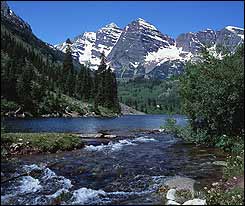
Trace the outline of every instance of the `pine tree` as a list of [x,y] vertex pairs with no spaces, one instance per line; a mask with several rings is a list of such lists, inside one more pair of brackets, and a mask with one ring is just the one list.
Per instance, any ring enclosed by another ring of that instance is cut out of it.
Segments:
[[74,92],[74,81],[73,83],[74,78],[74,74],[73,61],[72,56],[71,43],[70,39],[67,39],[66,42],[67,45],[66,50],[66,54],[63,63],[63,74],[62,72],[63,80],[63,89],[64,93],[68,94],[68,95],[72,96]]
[[95,75],[95,90],[96,94],[95,99],[97,105],[105,106],[104,96],[105,98],[105,75],[107,66],[106,63],[105,53],[103,52],[101,55],[101,62]]
[[114,74],[109,66],[107,66],[104,51],[101,56],[101,63],[96,73],[96,77],[95,81],[97,89],[96,90],[96,96],[95,100],[97,104],[105,107],[110,109],[115,112],[118,113],[120,112],[120,108],[117,95],[117,84],[115,74]]
[[17,93],[21,103],[22,103],[24,109],[29,111],[33,109],[31,107],[33,106],[32,101],[32,97],[31,93],[32,89],[33,71],[33,69],[32,65],[28,62],[26,62],[26,65],[24,69],[23,67],[23,72],[19,77],[17,81]]

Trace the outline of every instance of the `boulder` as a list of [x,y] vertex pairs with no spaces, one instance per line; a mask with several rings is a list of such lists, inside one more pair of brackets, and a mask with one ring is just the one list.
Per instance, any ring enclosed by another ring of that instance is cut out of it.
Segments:
[[174,187],[177,191],[181,190],[185,190],[190,191],[193,196],[194,194],[194,186],[195,180],[190,178],[178,176],[175,176],[175,177],[168,179],[164,182],[164,185],[168,186],[168,187],[173,189]]
[[103,134],[99,133],[94,133],[96,134],[80,134],[79,136],[83,138],[99,138],[103,137]]
[[176,189],[172,189],[168,190],[166,197],[168,200],[173,200],[173,201],[177,198],[175,197],[176,191]]
[[179,203],[172,200],[168,200],[166,204],[167,205],[181,205]]
[[206,205],[206,200],[204,200],[196,198],[196,199],[189,200],[184,203],[183,205]]
[[112,139],[118,137],[115,135],[104,135],[104,138],[107,138]]
[[214,161],[213,163],[214,165],[223,166],[227,166],[227,162],[223,161]]

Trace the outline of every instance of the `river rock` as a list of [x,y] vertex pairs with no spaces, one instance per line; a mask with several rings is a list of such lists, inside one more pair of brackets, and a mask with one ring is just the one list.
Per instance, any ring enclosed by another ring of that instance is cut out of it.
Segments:
[[161,129],[160,127],[159,132],[164,132],[166,130],[162,128]]
[[177,190],[187,190],[191,192],[193,196],[194,194],[194,186],[195,180],[190,178],[178,176],[176,176],[174,177],[169,179],[164,182],[164,185],[167,185],[168,187],[173,189],[174,187]]
[[214,165],[223,166],[227,166],[227,162],[223,161],[214,161],[213,163]]
[[196,198],[196,199],[189,200],[184,203],[183,205],[206,205],[206,200],[204,200]]
[[82,142],[86,145],[90,145],[97,146],[103,144],[108,144],[110,140],[103,138],[82,138]]
[[112,139],[118,137],[115,135],[104,135],[104,138],[107,138]]
[[97,134],[80,134],[80,137],[85,138],[99,138],[103,137],[103,134],[99,133],[95,133]]
[[169,200],[175,200],[176,198],[175,199],[176,189],[170,189],[167,193],[166,198]]
[[168,200],[166,204],[167,205],[181,205],[179,203],[172,200]]

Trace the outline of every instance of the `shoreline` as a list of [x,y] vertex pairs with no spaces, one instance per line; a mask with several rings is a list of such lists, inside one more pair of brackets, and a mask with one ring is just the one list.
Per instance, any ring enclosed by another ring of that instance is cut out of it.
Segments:
[[[1,147],[1,159],[9,158],[21,155],[41,154],[62,152],[76,150],[84,147],[87,145],[94,145],[107,144],[111,141],[124,136],[123,134],[119,133],[112,134],[106,130],[105,131],[101,131],[94,133],[63,133],[53,132],[55,133],[49,132],[29,132],[31,133],[25,132],[2,132],[1,141],[2,142]],[[141,132],[143,131],[147,133],[157,133],[161,130],[151,129],[147,129],[145,130],[140,130]],[[127,133],[124,137],[128,137]]]
[[1,138],[1,159],[7,159],[15,156],[22,155],[40,154],[51,153],[56,153],[60,151],[69,151],[77,149],[84,147],[84,143],[78,135],[79,134],[63,133],[2,133]]
[[[91,134],[69,133],[12,133],[6,133],[2,134],[1,155],[1,160],[10,160],[15,157],[20,157],[23,155],[40,154],[40,155],[44,154],[55,153],[70,151],[75,151],[76,149],[80,149],[86,146],[86,140],[87,143],[95,141],[97,145],[102,144],[107,144],[111,141],[117,139],[117,137],[122,137],[121,135],[117,136],[117,135],[110,134],[105,131],[100,133],[99,132]],[[230,164],[234,163],[234,160],[229,161],[228,159],[224,161],[217,161],[217,164],[224,166],[223,176],[215,182],[208,184],[202,190],[205,194],[205,200],[208,204],[217,202],[215,198],[216,195],[218,200],[223,199],[228,202],[230,198],[236,190],[237,187],[241,189],[238,192],[239,198],[241,195],[240,191],[244,191],[244,182],[242,186],[242,181],[244,181],[244,176],[238,175],[233,174],[234,167]],[[154,133],[163,132],[167,134],[172,133],[174,136],[174,133],[167,131],[163,129],[157,130],[143,130],[147,133]],[[171,188],[163,188],[163,191],[159,191],[161,195],[165,198],[166,193],[166,189],[168,192]],[[229,176],[225,178],[224,175],[228,171],[230,172]],[[4,157],[3,153],[3,148],[8,152]],[[185,143],[190,143],[183,139]],[[239,199],[236,201],[240,201],[240,197]],[[191,144],[196,145],[192,143]]]

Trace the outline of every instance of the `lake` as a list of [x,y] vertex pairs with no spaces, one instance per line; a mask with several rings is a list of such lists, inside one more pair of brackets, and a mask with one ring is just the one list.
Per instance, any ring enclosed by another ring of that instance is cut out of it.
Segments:
[[172,117],[176,119],[178,125],[186,125],[186,117],[182,115],[126,115],[122,116],[113,118],[102,118],[90,117],[68,118],[46,118],[24,119],[4,119],[3,123],[7,132],[68,132],[83,133],[98,132],[102,130],[107,130],[124,131],[140,129],[158,129],[165,124],[166,120],[170,117]]

